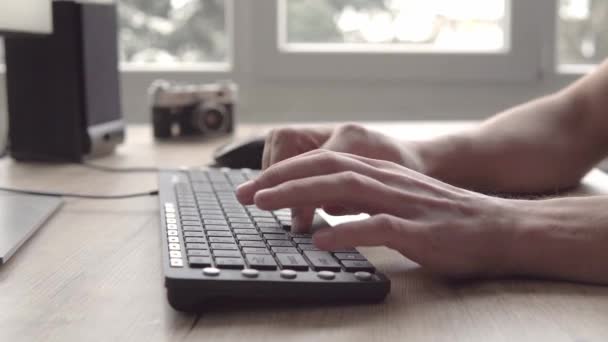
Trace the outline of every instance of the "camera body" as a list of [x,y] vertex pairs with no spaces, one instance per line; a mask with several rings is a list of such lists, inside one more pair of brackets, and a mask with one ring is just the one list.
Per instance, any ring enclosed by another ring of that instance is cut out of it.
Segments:
[[236,84],[227,81],[209,84],[195,85],[180,85],[165,81],[156,81],[151,85],[150,92],[152,104],[152,118],[155,138],[163,139],[184,136],[214,136],[230,134],[234,131],[235,121],[235,104],[238,90]]

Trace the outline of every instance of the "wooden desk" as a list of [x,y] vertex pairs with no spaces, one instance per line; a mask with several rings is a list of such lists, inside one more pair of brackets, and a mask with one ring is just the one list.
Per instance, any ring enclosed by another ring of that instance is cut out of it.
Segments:
[[[608,341],[608,288],[564,283],[516,280],[449,284],[427,275],[411,262],[391,251],[381,248],[362,251],[392,279],[392,291],[383,304],[366,306],[267,308],[233,310],[211,307],[208,313],[196,316],[175,312],[167,305],[160,266],[158,205],[155,197],[122,201],[67,200],[65,207],[23,247],[9,263],[0,269],[0,341],[274,341],[458,341]],[[156,174],[108,174],[73,165],[48,166],[21,164],[5,159],[0,162],[0,184],[27,188],[112,194],[154,189],[156,185]],[[160,165],[164,166],[197,165],[209,162],[211,150],[226,140],[209,143],[153,143],[148,127],[130,128],[128,141],[115,155],[95,162],[118,166]],[[391,130],[412,138],[453,130],[461,125],[419,123],[391,126]],[[587,180],[587,190],[608,194],[606,176],[595,172]],[[258,127],[241,127],[238,135],[243,136],[265,129]]]

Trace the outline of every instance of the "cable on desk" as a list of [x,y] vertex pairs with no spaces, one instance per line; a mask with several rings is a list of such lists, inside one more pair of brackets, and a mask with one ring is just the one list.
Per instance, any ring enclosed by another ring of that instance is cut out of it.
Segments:
[[104,195],[82,194],[71,193],[55,192],[51,192],[28,190],[0,187],[0,191],[2,191],[20,194],[33,195],[51,197],[77,198],[84,199],[109,200],[115,200],[135,198],[140,197],[157,196],[160,192],[156,190],[145,192],[128,194],[116,195]]
[[125,168],[105,166],[86,162],[83,162],[78,164],[84,167],[99,171],[105,172],[116,173],[157,173],[161,171],[161,168],[155,167],[125,167]]

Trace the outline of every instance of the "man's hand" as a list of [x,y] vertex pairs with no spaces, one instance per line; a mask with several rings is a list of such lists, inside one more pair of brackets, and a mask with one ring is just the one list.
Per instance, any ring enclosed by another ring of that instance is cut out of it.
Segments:
[[[263,157],[262,166],[264,170],[277,163],[292,157],[318,149],[347,153],[369,158],[390,161],[415,170],[420,170],[420,161],[417,157],[413,143],[401,142],[374,131],[369,130],[361,126],[352,124],[347,124],[334,128],[329,127],[289,128],[284,128],[273,130],[267,135]],[[306,207],[292,208],[294,228],[297,231],[309,226],[312,221],[314,213],[314,208]],[[346,210],[339,207],[330,208],[333,213],[346,214]]]
[[274,210],[286,207],[297,208],[323,208],[332,213],[336,207],[352,212],[368,212],[372,217],[363,221],[343,224],[317,232],[314,236],[314,242],[320,249],[329,250],[360,246],[376,246],[383,245],[401,252],[405,256],[438,273],[453,276],[464,276],[493,274],[501,271],[511,231],[510,226],[514,205],[508,200],[494,198],[448,185],[393,162],[372,159],[352,154],[315,150],[270,166],[255,180],[242,185],[236,193],[242,204],[254,204],[265,210]]

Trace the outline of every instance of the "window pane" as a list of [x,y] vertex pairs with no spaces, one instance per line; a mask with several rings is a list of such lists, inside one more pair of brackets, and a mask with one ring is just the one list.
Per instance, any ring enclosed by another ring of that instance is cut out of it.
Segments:
[[226,26],[226,0],[119,0],[119,7],[121,60],[131,65],[138,65],[162,67],[180,66],[186,64],[213,63],[225,63],[229,60],[227,27]]
[[[227,9],[226,4],[227,0],[119,0],[120,50],[120,57],[121,61],[131,66],[174,67],[207,63],[229,63],[229,45],[226,22]],[[0,64],[4,62],[4,47],[0,38]]]
[[346,49],[357,48],[365,50],[373,50],[398,49],[408,51],[437,51],[460,52],[481,51],[494,52],[508,49],[508,36],[509,0],[503,0],[326,0],[281,0],[283,20],[283,47],[296,49],[301,48],[315,50],[332,46],[337,49]]
[[604,0],[560,0],[559,13],[558,38],[558,56],[559,64],[563,65],[565,64],[586,65],[599,63],[608,56],[608,1]]

